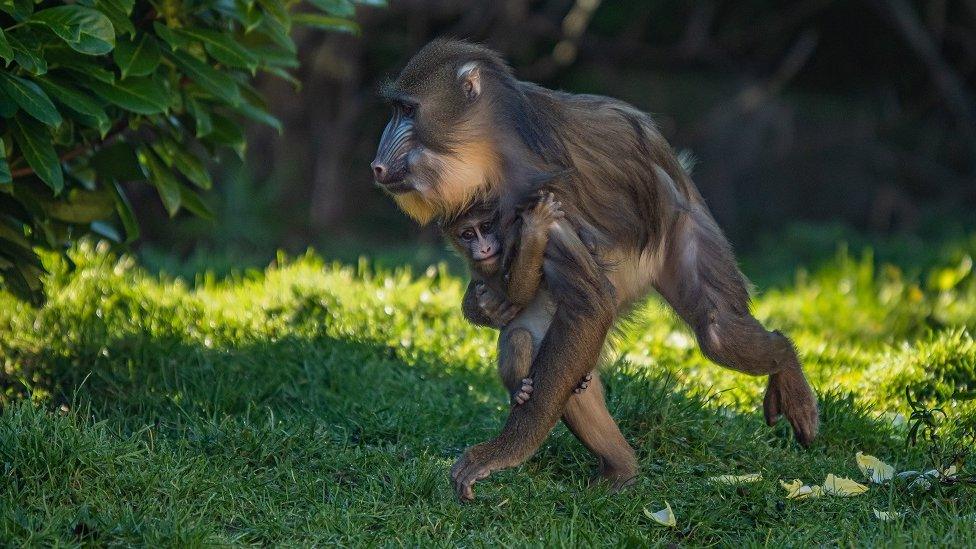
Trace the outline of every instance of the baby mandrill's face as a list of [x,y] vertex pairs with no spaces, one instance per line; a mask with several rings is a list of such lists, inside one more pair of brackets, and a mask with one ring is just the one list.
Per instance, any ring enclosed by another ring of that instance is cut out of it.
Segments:
[[501,253],[501,247],[493,218],[478,218],[461,222],[453,235],[457,247],[464,252],[470,260],[472,267],[485,276],[490,276],[497,272]]

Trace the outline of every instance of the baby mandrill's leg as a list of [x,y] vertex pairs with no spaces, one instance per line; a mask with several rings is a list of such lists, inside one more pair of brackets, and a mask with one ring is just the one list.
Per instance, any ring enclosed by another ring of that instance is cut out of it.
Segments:
[[499,372],[503,382],[512,396],[512,405],[521,405],[530,398],[533,389],[531,380],[528,376],[532,361],[533,346],[531,333],[522,327],[509,330],[503,330],[500,335],[499,346]]

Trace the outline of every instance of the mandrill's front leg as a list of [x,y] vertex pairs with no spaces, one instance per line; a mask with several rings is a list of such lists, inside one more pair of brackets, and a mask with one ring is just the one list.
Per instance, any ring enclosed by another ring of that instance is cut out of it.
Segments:
[[464,502],[474,500],[473,485],[493,472],[521,464],[537,450],[562,415],[568,399],[578,386],[581,379],[596,367],[608,331],[612,322],[612,294],[608,293],[600,297],[603,302],[576,305],[559,304],[549,330],[544,338],[532,368],[533,392],[531,399],[518,406],[513,406],[503,430],[495,439],[469,448],[451,469],[451,475],[457,497]]

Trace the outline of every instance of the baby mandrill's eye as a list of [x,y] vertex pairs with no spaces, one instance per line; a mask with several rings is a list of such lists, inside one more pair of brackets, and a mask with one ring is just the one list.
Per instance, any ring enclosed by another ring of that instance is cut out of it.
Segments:
[[460,238],[463,240],[468,241],[472,240],[475,236],[474,231],[473,231],[469,229],[464,231],[460,234]]

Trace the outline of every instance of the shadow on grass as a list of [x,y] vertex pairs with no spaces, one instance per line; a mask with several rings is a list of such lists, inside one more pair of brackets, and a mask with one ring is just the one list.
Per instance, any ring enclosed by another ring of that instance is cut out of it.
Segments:
[[[161,435],[193,438],[204,424],[215,425],[228,420],[272,427],[281,423],[310,429],[341,446],[405,445],[447,458],[456,457],[465,447],[494,436],[507,415],[507,398],[493,369],[444,363],[437,355],[413,352],[406,361],[401,349],[374,343],[322,336],[306,337],[294,335],[235,347],[213,348],[177,339],[158,339],[142,332],[106,342],[105,347],[24,353],[11,357],[18,367],[0,383],[9,401],[28,395],[50,395],[52,405],[84,406],[98,420],[106,420],[122,432],[133,432],[150,425]],[[714,460],[738,462],[756,454],[743,448],[767,447],[799,452],[785,420],[771,430],[762,423],[760,409],[744,413],[715,405],[713,396],[699,389],[680,386],[667,372],[626,369],[617,365],[604,370],[609,406],[643,462],[657,463],[661,457],[704,448]],[[823,432],[811,454],[850,453],[850,448],[892,447],[891,433],[848,395],[830,394],[822,399]],[[559,427],[541,452],[556,468],[566,465],[573,469],[593,461],[567,431]]]

